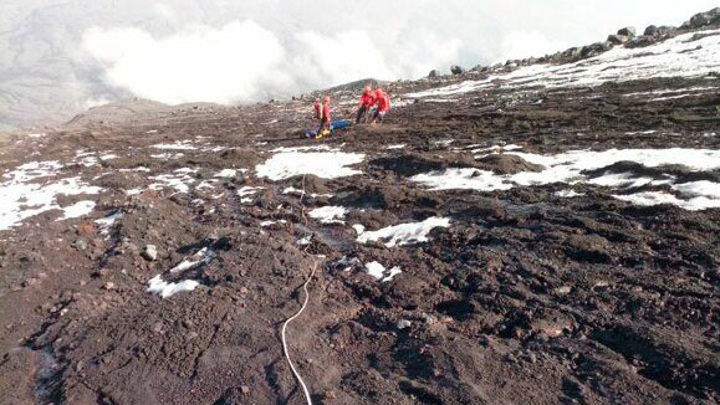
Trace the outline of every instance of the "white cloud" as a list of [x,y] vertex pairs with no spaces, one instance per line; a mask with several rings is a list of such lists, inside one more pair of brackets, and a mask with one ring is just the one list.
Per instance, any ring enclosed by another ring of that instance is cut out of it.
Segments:
[[562,42],[548,39],[545,35],[539,32],[533,32],[517,31],[511,33],[502,40],[501,51],[500,57],[495,60],[496,63],[502,63],[508,60],[517,59],[523,59],[529,57],[538,57],[565,49],[570,46]]
[[126,89],[138,96],[172,104],[201,101],[223,103],[245,102],[265,99],[279,95],[286,96],[296,93],[370,77],[393,80],[405,77],[423,76],[440,60],[448,64],[456,60],[461,45],[458,39],[443,41],[430,32],[420,32],[416,38],[405,39],[400,51],[388,54],[381,51],[367,32],[360,30],[340,32],[334,35],[325,35],[312,31],[298,32],[282,42],[274,33],[251,20],[233,21],[222,27],[195,26],[175,35],[158,38],[138,28],[89,29],[84,38],[84,48],[106,68],[104,80],[110,85]]
[[284,88],[291,84],[291,79],[277,70],[284,57],[283,47],[273,33],[251,21],[239,22],[235,21],[219,29],[203,26],[195,26],[191,31],[165,38],[155,38],[146,32],[136,28],[92,29],[84,36],[84,47],[104,64],[107,70],[105,80],[112,85],[126,88],[138,96],[172,104],[202,101],[225,103],[258,99],[271,89]]

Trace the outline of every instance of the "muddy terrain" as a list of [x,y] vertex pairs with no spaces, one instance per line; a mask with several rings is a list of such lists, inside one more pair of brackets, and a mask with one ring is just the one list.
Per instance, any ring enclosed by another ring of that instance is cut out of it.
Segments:
[[[593,83],[553,84],[539,76],[527,80],[521,70],[484,86],[466,85],[487,79],[476,71],[455,77],[388,84],[397,106],[383,125],[358,125],[317,142],[299,137],[311,124],[311,99],[234,108],[197,104],[109,119],[110,114],[87,114],[59,130],[44,134],[18,134],[0,145],[3,203],[0,243],[0,404],[303,404],[304,396],[283,354],[280,333],[283,322],[298,311],[305,297],[300,287],[313,270],[308,308],[288,329],[288,349],[316,404],[713,404],[720,400],[720,77],[718,63],[695,72],[636,77],[629,70]],[[333,94],[335,116],[352,117],[357,94],[347,90]],[[718,42],[713,30],[700,46],[706,51]],[[691,42],[680,56],[703,51]],[[582,61],[571,70],[592,70],[594,65]],[[567,70],[547,75],[581,75]],[[597,61],[597,72],[612,71]]]

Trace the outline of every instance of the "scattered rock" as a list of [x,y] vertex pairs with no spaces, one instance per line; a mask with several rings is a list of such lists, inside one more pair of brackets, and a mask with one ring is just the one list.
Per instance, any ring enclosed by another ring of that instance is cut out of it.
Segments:
[[560,295],[566,295],[571,293],[572,289],[572,287],[568,286],[563,286],[555,289],[555,294]]
[[243,395],[246,395],[250,393],[250,389],[249,387],[245,385],[241,385],[240,390]]
[[151,331],[156,334],[161,334],[163,331],[163,323],[161,322],[155,322],[151,327]]
[[453,65],[450,70],[453,75],[459,75],[465,73],[465,69],[457,65]]
[[399,330],[403,330],[411,327],[412,326],[412,322],[408,320],[404,319],[402,319],[397,322],[397,327]]
[[632,38],[636,36],[637,32],[635,28],[633,27],[628,26],[619,30],[617,33],[618,36],[623,36]]
[[102,289],[109,291],[114,290],[115,288],[115,284],[112,282],[106,282],[102,287]]
[[83,239],[77,239],[72,245],[75,249],[79,251],[83,251],[87,249],[88,245],[86,241]]
[[157,260],[158,254],[157,249],[155,245],[147,245],[142,253],[142,257],[147,260],[149,261],[153,261]]
[[607,40],[615,45],[621,45],[626,43],[630,41],[631,39],[630,37],[622,35],[610,35]]

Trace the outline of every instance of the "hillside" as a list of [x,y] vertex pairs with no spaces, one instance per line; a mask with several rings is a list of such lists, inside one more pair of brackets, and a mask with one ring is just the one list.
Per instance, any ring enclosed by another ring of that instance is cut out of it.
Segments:
[[[241,107],[195,104],[170,107],[141,100],[92,110],[57,131],[0,138],[0,275],[0,404],[302,404],[305,399],[283,355],[280,336],[283,322],[297,312],[305,297],[301,286],[313,271],[308,307],[288,329],[288,349],[316,404],[496,404],[527,403],[600,404],[710,404],[720,402],[720,138],[720,21],[709,18],[667,33],[636,38],[624,46],[606,46],[474,70],[462,74],[387,84],[396,104],[386,124],[354,126],[320,142],[298,136],[311,125],[311,98]],[[353,117],[358,94],[352,86],[332,89],[336,117]]]

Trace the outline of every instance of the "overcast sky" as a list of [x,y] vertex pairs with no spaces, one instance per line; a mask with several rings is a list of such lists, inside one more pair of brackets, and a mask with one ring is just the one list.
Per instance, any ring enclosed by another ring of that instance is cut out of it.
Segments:
[[[61,105],[66,109],[86,107],[128,96],[137,96],[172,104],[199,101],[233,103],[265,100],[370,77],[382,79],[416,79],[436,68],[446,72],[452,63],[468,67],[530,56],[537,56],[602,40],[622,26],[633,25],[641,32],[647,24],[678,25],[695,13],[717,7],[717,0],[504,0],[500,1],[462,0],[366,0],[361,2],[336,0],[169,0],[153,2],[142,0],[3,0],[0,6],[0,119],[4,119],[2,101],[14,116]],[[33,104],[48,103],[42,108],[33,108]],[[35,90],[44,94],[24,94]]]

